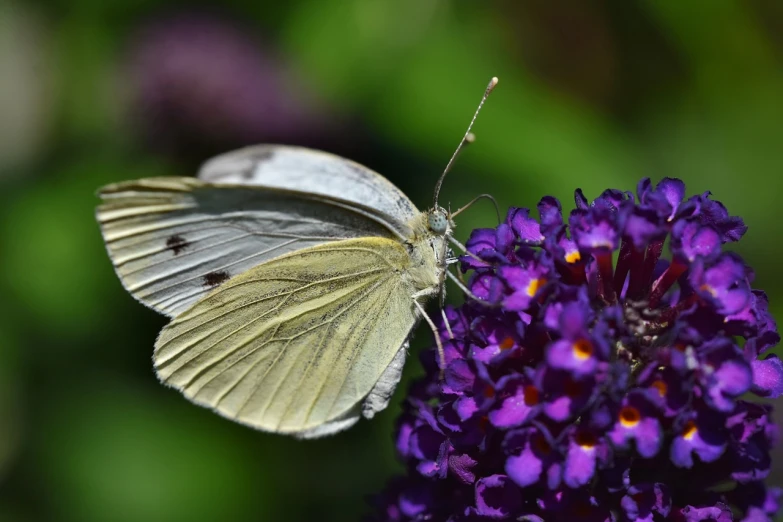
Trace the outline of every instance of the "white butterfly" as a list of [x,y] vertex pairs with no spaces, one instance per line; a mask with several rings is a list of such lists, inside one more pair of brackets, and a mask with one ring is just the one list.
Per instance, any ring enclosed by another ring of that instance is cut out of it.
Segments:
[[[338,156],[296,147],[261,145],[221,155],[205,163],[196,178],[152,178],[109,185],[101,190],[97,217],[113,264],[125,288],[138,300],[172,319],[157,339],[153,359],[158,377],[196,403],[211,408],[223,416],[261,430],[309,438],[338,432],[385,408],[400,378],[411,333],[422,316],[434,327],[422,308],[427,299],[442,293],[447,272],[448,246],[454,225],[449,212],[437,205],[438,181],[434,207],[422,213],[397,187],[375,172]],[[494,77],[483,99],[498,81]]]

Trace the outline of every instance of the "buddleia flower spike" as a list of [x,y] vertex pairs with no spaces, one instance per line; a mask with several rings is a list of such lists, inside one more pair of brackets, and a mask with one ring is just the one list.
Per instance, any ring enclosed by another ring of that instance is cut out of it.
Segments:
[[778,510],[780,490],[763,484],[770,470],[770,448],[777,437],[770,406],[746,400],[748,392],[760,397],[779,397],[783,392],[783,363],[769,350],[781,340],[763,291],[752,288],[753,272],[738,255],[723,248],[743,237],[747,226],[707,193],[686,197],[683,181],[667,178],[656,185],[643,178],[634,194],[610,189],[591,202],[577,189],[575,209],[564,219],[559,200],[548,196],[538,202],[538,220],[525,208],[512,208],[498,228],[473,230],[461,263],[471,293],[498,306],[483,306],[472,299],[445,313],[452,335],[440,326],[446,364],[442,369],[433,349],[422,354],[427,375],[412,384],[395,432],[397,452],[408,470],[376,498],[372,520],[397,521],[431,520],[455,522],[489,520],[545,521],[772,521]]

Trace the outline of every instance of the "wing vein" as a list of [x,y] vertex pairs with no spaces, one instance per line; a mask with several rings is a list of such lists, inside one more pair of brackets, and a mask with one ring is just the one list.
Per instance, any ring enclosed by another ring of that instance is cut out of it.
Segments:
[[[251,326],[260,320],[280,309],[300,288],[287,294],[283,300],[271,309],[247,323],[232,331],[215,341],[200,353],[205,353],[232,336],[235,335]],[[240,349],[248,343],[244,342],[238,346],[225,354],[216,360],[209,363],[193,375],[183,387],[189,387],[193,381],[202,375],[209,369]],[[165,360],[158,363],[159,368],[170,363],[196,344],[202,341],[208,336],[217,331],[211,329],[206,335],[193,342],[186,345],[175,354]],[[307,310],[307,313],[321,309],[335,302],[345,296],[339,296],[329,301]],[[236,308],[198,325],[201,326],[208,324],[223,316],[240,309]],[[194,329],[190,329],[183,332],[176,337],[167,340],[167,345],[175,339],[193,330]],[[289,339],[278,339],[270,338],[269,342],[276,340],[283,340],[290,341],[296,338],[296,336]],[[230,367],[251,354],[248,354],[233,363]],[[251,336],[248,342],[253,341],[258,336]],[[208,381],[199,388],[199,390],[206,384],[212,381]],[[371,284],[371,281],[365,284],[367,285]],[[361,287],[354,290],[357,291],[361,289]]]
[[[348,373],[344,377],[338,392],[333,400],[329,410],[331,412],[338,398],[342,392],[344,388],[347,381]],[[355,347],[351,355],[351,365],[359,352]],[[377,325],[381,318],[381,314],[375,314],[374,319],[374,324]],[[391,289],[387,295],[387,301],[392,292]]]
[[[258,389],[261,384],[280,359],[285,352],[289,342],[286,342],[284,346],[282,347],[272,363],[266,370],[261,378],[256,381],[250,392],[243,400],[241,405],[237,410],[236,414],[239,418],[242,412]],[[240,383],[255,367],[260,361],[260,360],[252,364],[250,369],[244,373],[242,378],[238,380],[234,387]],[[265,411],[268,407],[269,403],[265,407]]]
[[[141,294],[142,296],[147,297],[188,282],[204,277],[207,273],[220,272],[228,268],[251,259],[285,247],[296,242],[296,240],[290,240],[265,250],[250,255],[238,260],[207,271],[206,273],[202,272],[194,276],[172,284],[161,287],[148,294]],[[166,279],[194,268],[217,260],[225,256],[222,252],[220,255],[205,260],[195,265],[188,265],[171,273],[166,273],[160,276],[145,281],[134,286],[132,290],[137,291],[159,281]]]
[[[334,366],[330,368],[326,378],[322,382],[320,387],[308,409],[307,413],[305,417],[305,423],[310,418],[313,408],[322,394],[326,384],[329,380],[334,370]],[[375,314],[375,325],[380,319],[382,314]],[[352,335],[360,323],[357,323],[351,330],[349,337]],[[351,357],[351,362],[355,357],[357,351],[354,347],[354,352]],[[335,401],[340,396],[339,392],[335,396]],[[346,373],[346,380],[349,373]],[[331,411],[332,405],[329,411]],[[340,392],[342,389],[341,385]]]
[[[276,311],[287,302],[287,301],[293,294],[293,292],[287,294],[283,294],[273,297],[278,297],[285,296],[281,302],[263,314],[255,318],[249,322],[227,334],[205,349],[203,353],[211,349],[216,345],[232,335],[250,326],[257,321]],[[197,343],[202,341],[210,335],[219,330],[210,330],[202,337],[192,343],[188,344],[165,360],[158,363],[159,367],[167,365],[182,355]],[[244,306],[228,311],[199,325],[200,326],[205,326],[244,307]],[[186,330],[167,340],[166,345],[194,330],[192,328]],[[235,350],[227,354],[234,353]],[[261,302],[264,300],[260,300],[256,302]]]
[[[260,359],[249,366],[249,368],[244,372],[229,386],[220,395],[215,402],[214,408],[217,408],[224,398],[242,382],[263,359]],[[275,359],[267,370],[262,378],[257,381],[261,382],[284,352],[285,347],[282,348]],[[245,359],[251,354],[247,354],[231,364],[226,369],[232,368],[239,362]],[[277,333],[281,325],[280,323],[275,325],[275,329],[270,338],[273,338]],[[200,389],[213,381],[216,376],[209,379]],[[247,401],[246,400],[237,412],[237,416],[241,410],[245,406]],[[254,391],[247,397],[249,398],[256,391]]]
[[[292,290],[254,300],[237,307],[233,308],[200,324],[206,325],[222,318],[238,310],[261,303],[267,300],[285,296],[289,296],[318,284],[333,282],[338,281],[342,279],[367,275],[380,271],[382,269],[373,269],[364,271],[353,273],[322,280],[310,282],[308,284]],[[229,287],[222,287],[216,291],[215,296],[227,291],[246,284],[271,280],[285,280],[283,279],[274,278],[270,279],[254,279],[234,284]],[[167,344],[183,335],[187,334],[190,330],[186,330],[167,340]],[[209,312],[209,308],[187,318],[190,320]]]
[[[293,294],[286,296],[283,302],[262,316],[255,319],[250,323],[235,330],[218,340],[209,347],[203,353],[213,348],[219,343],[244,329],[252,323],[260,319],[284,305],[291,296]],[[222,356],[217,360],[212,362],[207,366],[199,370],[199,374],[189,381],[188,386],[199,376],[204,374],[208,369],[219,363],[234,352],[235,354],[237,350],[232,350],[223,356]],[[280,326],[283,323],[277,323],[273,334],[265,344],[277,341],[286,341],[287,344],[294,340],[296,336],[289,338],[275,338]],[[323,308],[339,300],[344,296],[336,298],[329,302],[307,310],[309,312]],[[234,366],[251,355],[252,352],[243,356],[230,364],[224,371]],[[199,390],[214,380],[215,376],[203,383]],[[332,321],[326,321],[318,326],[322,326]],[[245,374],[238,380],[240,381],[247,375]],[[243,344],[237,348],[240,348],[247,343],[243,343]],[[257,339],[258,336],[256,336],[250,340]],[[364,294],[371,292],[372,288]],[[238,382],[233,385],[235,386],[240,382]],[[362,296],[358,299],[361,300]]]
[[[199,287],[195,291],[179,296],[175,299],[173,299],[174,296],[160,302],[160,306],[167,308],[169,308],[183,301],[185,301],[199,294],[211,291],[210,288]],[[278,277],[276,278],[272,278],[260,279],[256,281],[282,281],[303,283],[307,283],[307,280],[292,278]]]
[[[190,256],[218,247],[226,245],[239,240],[244,239],[253,235],[251,232],[241,235],[200,248],[196,249],[189,249],[181,253],[177,254],[178,261]],[[167,246],[166,247],[142,253],[125,259],[115,264],[119,267],[127,263],[165,252],[172,249]],[[171,262],[170,258],[147,264],[135,270],[123,272],[126,277],[135,274],[141,271],[148,270],[152,267]],[[189,246],[217,237],[223,236],[223,234],[218,233],[195,240],[190,242]],[[152,238],[157,242],[161,238]],[[219,227],[214,228],[219,229]]]
[[[341,316],[354,307],[360,302],[362,301],[377,288],[387,280],[382,279],[374,285],[352,301],[349,306],[342,310],[336,315],[328,320],[323,322],[318,326],[322,326],[326,324],[330,325],[330,326],[334,324],[334,320]],[[268,404],[274,403],[274,399],[278,394],[284,380],[281,380],[276,387]],[[290,400],[282,414],[277,428],[285,417],[292,401]],[[314,357],[308,365],[307,369],[311,368],[312,361],[316,360]],[[331,366],[329,374],[331,374],[335,366]],[[295,336],[287,341],[287,343],[297,337]],[[345,348],[345,344],[340,351],[341,354]],[[360,322],[353,327],[351,331],[352,332]],[[299,384],[304,380],[301,378]],[[298,385],[296,389],[300,389]],[[268,405],[267,405],[266,409],[268,409]]]
[[[157,226],[139,226],[146,223],[140,223],[122,234],[114,235],[107,234],[107,242],[112,242],[130,237],[148,233],[157,232],[181,226],[216,221],[223,226],[238,228],[244,230],[242,227],[237,227],[234,223],[233,226],[228,218],[236,217],[241,218],[245,217],[242,213],[224,213],[219,215],[191,218],[168,222]],[[316,220],[287,218],[283,221],[278,217],[266,217],[255,215],[253,217],[253,221],[268,221],[273,222],[279,226],[280,223],[289,224],[321,224]],[[146,217],[150,223],[159,223],[156,218],[158,214],[163,215],[169,214],[172,212],[140,212],[136,215]],[[100,219],[102,225],[111,225],[113,220],[106,220]],[[127,215],[117,219],[115,220],[126,219],[130,219]],[[101,211],[99,209],[99,220]]]

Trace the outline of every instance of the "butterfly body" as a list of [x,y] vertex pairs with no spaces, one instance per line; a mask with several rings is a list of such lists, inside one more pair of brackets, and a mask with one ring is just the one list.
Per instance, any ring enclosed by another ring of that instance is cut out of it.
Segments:
[[417,293],[425,295],[433,295],[442,290],[442,284],[447,267],[446,258],[447,248],[446,237],[452,233],[452,228],[450,223],[442,233],[434,231],[429,224],[431,215],[445,215],[444,209],[433,209],[416,216],[408,223],[412,231],[412,235],[407,242],[410,259],[410,264],[403,278],[410,281],[412,287]]

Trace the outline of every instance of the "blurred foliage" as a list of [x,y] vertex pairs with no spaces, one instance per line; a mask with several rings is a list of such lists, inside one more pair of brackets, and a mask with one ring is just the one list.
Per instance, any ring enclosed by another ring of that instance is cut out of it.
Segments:
[[[391,439],[396,407],[338,436],[306,443],[251,431],[196,407],[157,383],[149,365],[153,339],[165,321],[127,296],[113,274],[93,218],[94,190],[108,182],[154,175],[189,175],[209,155],[254,141],[281,141],[325,148],[361,162],[388,176],[424,208],[435,180],[455,147],[489,77],[502,79],[476,125],[477,142],[464,152],[445,184],[442,197],[456,207],[482,191],[495,194],[502,205],[533,206],[544,193],[558,196],[570,209],[574,187],[592,197],[608,186],[632,190],[640,177],[680,176],[692,193],[710,190],[751,227],[737,249],[756,270],[756,287],[766,289],[778,319],[783,312],[779,202],[783,189],[783,37],[783,5],[775,0],[615,1],[322,0],[278,2],[229,0],[211,5],[158,0],[0,0],[0,304],[0,521],[358,520],[367,499],[396,469]],[[461,216],[459,234],[463,240],[473,227],[493,224],[494,209],[482,203]],[[213,35],[184,33],[175,47],[163,44],[190,18],[222,28]],[[231,129],[248,124],[248,133],[207,133],[204,129]],[[410,358],[404,382],[419,372],[415,356]],[[430,343],[429,332],[421,328],[415,344]],[[141,47],[154,51],[137,67]],[[238,121],[244,108],[259,118]],[[189,41],[205,51],[187,54]],[[241,110],[222,103],[229,96]]]

